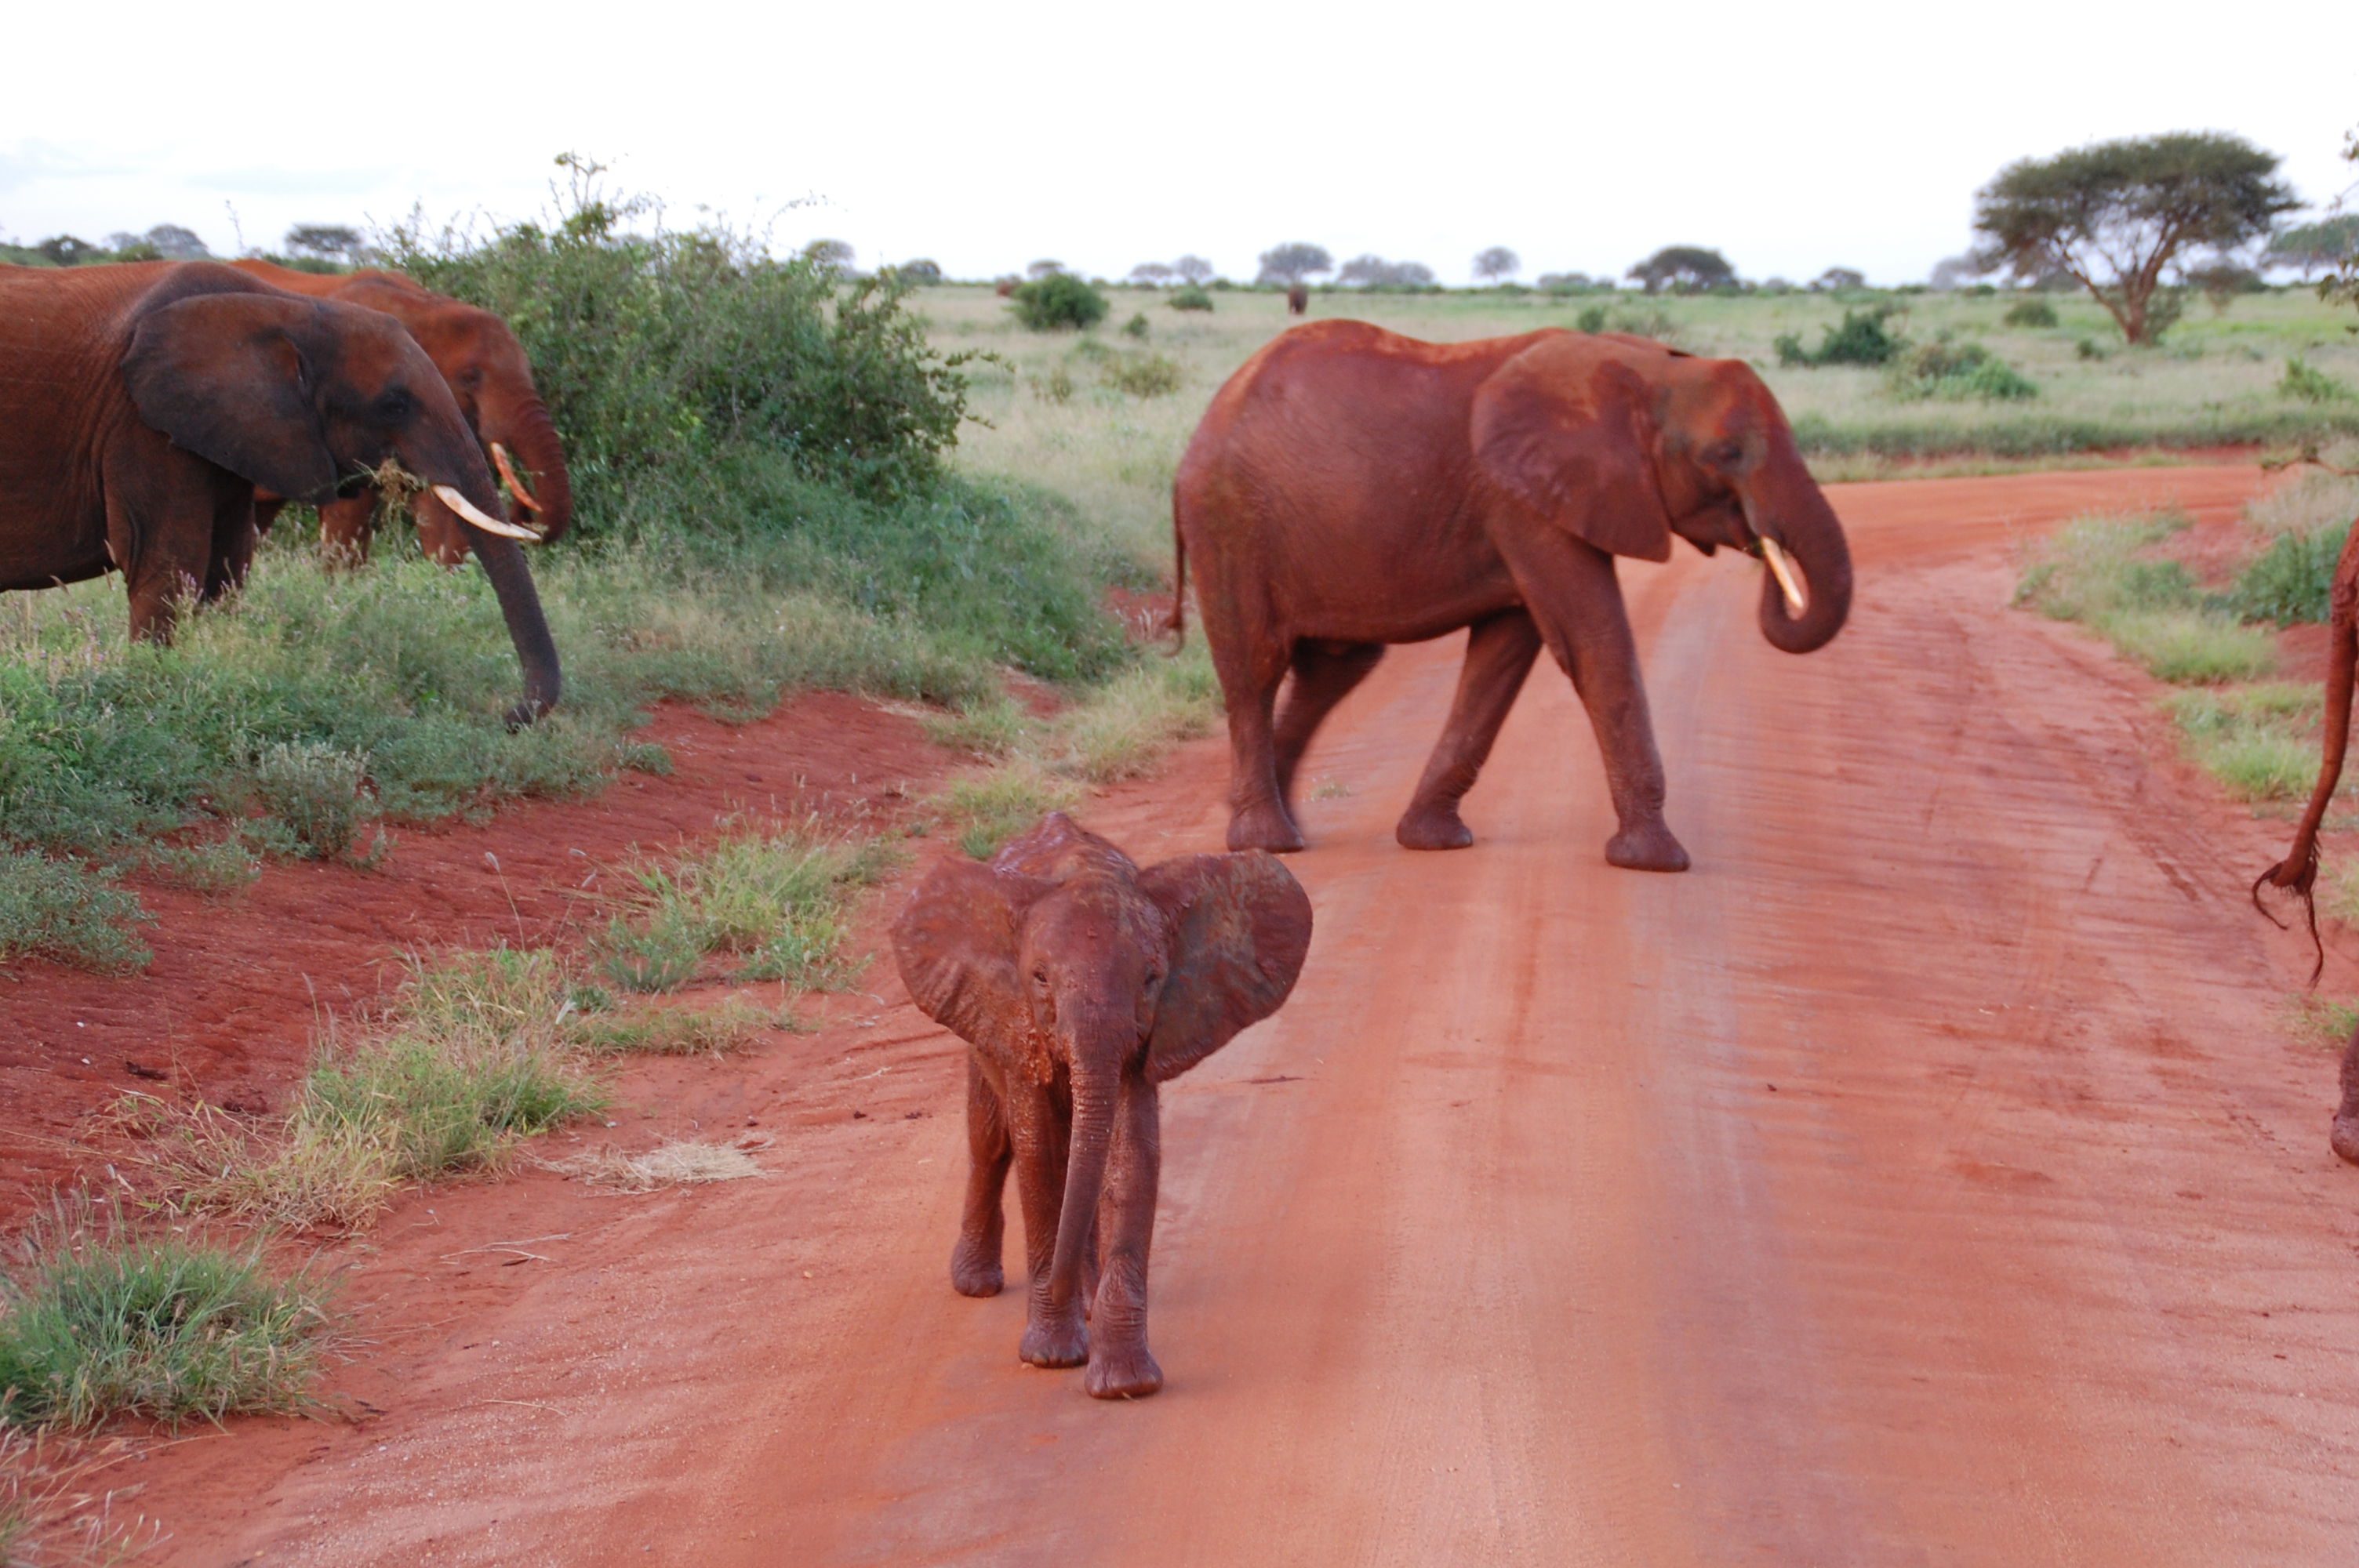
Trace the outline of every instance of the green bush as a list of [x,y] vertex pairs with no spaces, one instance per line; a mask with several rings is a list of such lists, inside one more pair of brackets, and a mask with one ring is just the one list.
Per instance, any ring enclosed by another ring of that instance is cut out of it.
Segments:
[[1608,312],[1603,305],[1591,305],[1582,309],[1575,319],[1576,330],[1585,333],[1597,333],[1605,330]]
[[1120,329],[1125,335],[1143,342],[1149,337],[1151,329],[1147,319],[1142,311],[1135,314]]
[[2284,374],[2277,386],[2280,395],[2315,404],[2346,403],[2354,400],[2355,395],[2348,385],[2297,356],[2288,360]]
[[262,803],[279,825],[283,825],[297,854],[309,859],[334,859],[347,854],[364,822],[375,816],[374,806],[362,792],[369,761],[365,754],[312,740],[275,742],[264,749],[254,764],[254,779]]
[[137,924],[150,919],[135,896],[114,886],[115,871],[69,859],[53,860],[39,854],[0,848],[0,963],[31,956],[102,972],[124,973],[145,967],[153,954],[132,932]]
[[2333,572],[2348,535],[2349,524],[2281,535],[2243,570],[2229,596],[2233,607],[2247,621],[2271,621],[2281,626],[2327,621],[2330,610],[2329,597]]
[[1180,364],[1164,355],[1148,352],[1116,356],[1105,362],[1102,373],[1107,384],[1121,392],[1142,398],[1158,397],[1176,392],[1182,382]]
[[1010,297],[1010,308],[1022,324],[1032,330],[1082,330],[1095,326],[1105,319],[1110,308],[1106,297],[1084,279],[1065,273],[1054,273],[1016,287]]
[[137,1238],[110,1220],[92,1225],[88,1206],[60,1205],[20,1247],[15,1265],[0,1274],[0,1424],[87,1430],[120,1415],[141,1416],[172,1424],[239,1413],[295,1411],[309,1404],[306,1388],[328,1343],[323,1292],[301,1280],[276,1280],[267,1272],[258,1245],[234,1253],[174,1237]]
[[1945,338],[1908,349],[1887,366],[1887,381],[1897,397],[1914,400],[1927,399],[2012,401],[2038,397],[2038,386],[1979,343],[1957,343]]
[[1881,304],[1866,311],[1845,310],[1841,324],[1824,328],[1821,344],[1816,351],[1806,350],[1798,335],[1781,335],[1773,341],[1781,366],[1806,367],[1833,364],[1880,365],[1891,362],[1906,346],[1905,340],[1885,325],[1897,308]]
[[2056,328],[2060,323],[2060,318],[2052,304],[2043,299],[2022,300],[2011,306],[2002,316],[2003,324],[2021,328]]
[[1202,286],[1191,283],[1175,291],[1167,302],[1169,308],[1180,311],[1212,311],[1214,308],[1214,300]]

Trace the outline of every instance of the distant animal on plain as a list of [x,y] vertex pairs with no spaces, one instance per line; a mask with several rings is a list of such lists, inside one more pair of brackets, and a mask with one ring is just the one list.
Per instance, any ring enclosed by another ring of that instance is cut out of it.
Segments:
[[1031,1295],[1019,1357],[1041,1368],[1087,1364],[1083,1388],[1095,1398],[1140,1398],[1159,1389],[1163,1376],[1147,1345],[1147,1269],[1159,1168],[1158,1088],[1284,1003],[1307,957],[1313,914],[1306,894],[1280,861],[1261,852],[1184,856],[1142,870],[1114,845],[1055,812],[986,864],[945,860],[919,885],[891,931],[903,982],[921,1011],[969,1043],[967,1122],[971,1162],[961,1234],[951,1262],[953,1288],[973,1297],[1002,1289],[1003,1188],[1012,1162],[1025,1224]]
[[1287,294],[1287,300],[1288,314],[1295,317],[1306,317],[1310,299],[1310,292],[1307,287],[1298,284],[1289,287]]

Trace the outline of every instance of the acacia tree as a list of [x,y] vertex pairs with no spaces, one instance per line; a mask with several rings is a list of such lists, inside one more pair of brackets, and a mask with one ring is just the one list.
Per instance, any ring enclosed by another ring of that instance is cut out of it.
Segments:
[[1179,257],[1172,265],[1172,271],[1189,284],[1200,286],[1212,277],[1216,270],[1212,263],[1202,257],[1190,254]]
[[1256,281],[1259,284],[1281,283],[1290,288],[1301,286],[1312,275],[1334,270],[1334,263],[1330,254],[1321,245],[1296,242],[1281,244],[1261,254],[1258,259],[1260,270]]
[[1481,252],[1473,260],[1473,272],[1477,277],[1489,281],[1510,278],[1521,271],[1520,258],[1511,249],[1495,245]]
[[1656,294],[1668,285],[1681,292],[1709,288],[1735,281],[1735,269],[1717,250],[1698,246],[1680,245],[1665,247],[1629,270],[1627,276],[1642,283],[1646,294]]
[[2229,252],[2267,233],[2276,216],[2299,205],[2288,186],[2273,178],[2280,159],[2232,134],[2206,132],[2114,140],[2011,164],[1977,194],[1974,228],[1989,240],[1988,259],[2024,281],[2060,269],[2106,308],[2130,344],[2150,343],[2176,311],[2157,308],[2165,271],[2190,246]]
[[1175,276],[1175,270],[1171,265],[1158,262],[1141,263],[1133,268],[1129,276],[1132,281],[1153,286],[1159,286],[1166,283]]
[[328,262],[358,265],[364,247],[364,237],[358,230],[349,225],[332,224],[299,224],[288,231],[282,243],[292,254],[310,256]]
[[[2332,302],[2359,304],[2359,247],[2347,246],[2319,286],[2320,297]],[[2354,130],[2346,136],[2343,156],[2345,161],[2359,165],[2359,130]]]

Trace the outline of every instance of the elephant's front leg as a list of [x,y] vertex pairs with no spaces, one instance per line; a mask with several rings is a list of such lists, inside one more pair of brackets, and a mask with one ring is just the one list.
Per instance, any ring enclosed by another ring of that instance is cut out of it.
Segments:
[[2355,1030],[2343,1059],[2340,1071],[2341,1102],[2332,1122],[2331,1142],[2334,1152],[2344,1161],[2359,1164],[2359,1030]]
[[1159,1170],[1158,1087],[1138,1069],[1125,1074],[1105,1193],[1102,1268],[1092,1321],[1092,1343],[1083,1388],[1092,1396],[1104,1399],[1145,1397],[1159,1390],[1163,1375],[1147,1345],[1148,1267]]
[[318,507],[323,562],[332,568],[355,568],[368,562],[379,492],[365,485],[352,495],[332,499]]
[[1665,773],[1654,739],[1640,666],[1611,556],[1578,538],[1549,529],[1530,529],[1497,540],[1549,651],[1570,676],[1588,714],[1604,765],[1620,828],[1606,846],[1606,860],[1616,867],[1669,872],[1686,871],[1690,860],[1664,820]]
[[1471,846],[1473,837],[1458,812],[1459,802],[1473,785],[1538,654],[1542,639],[1528,613],[1514,609],[1474,623],[1449,720],[1410,804],[1397,827],[1397,840],[1406,849],[1440,850]]
[[962,1294],[977,1297],[994,1296],[1003,1288],[1004,1185],[1015,1154],[1001,1099],[976,1054],[971,1050],[968,1056],[967,1126],[971,1162],[960,1234],[951,1260],[952,1287]]
[[1012,1142],[1019,1201],[1024,1213],[1029,1283],[1027,1328],[1019,1347],[1019,1358],[1032,1365],[1055,1368],[1082,1365],[1088,1357],[1089,1338],[1084,1317],[1086,1297],[1077,1291],[1060,1307],[1051,1296],[1052,1268],[1064,1192],[1071,1118],[1070,1099],[1049,1087],[1019,1081],[1011,1075],[1003,1082],[1002,1104]]

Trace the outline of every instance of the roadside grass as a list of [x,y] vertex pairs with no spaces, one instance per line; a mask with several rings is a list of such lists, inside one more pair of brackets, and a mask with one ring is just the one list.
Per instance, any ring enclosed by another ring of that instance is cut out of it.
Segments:
[[172,1235],[144,1235],[119,1218],[112,1206],[60,1198],[24,1237],[0,1272],[0,1426],[87,1431],[120,1415],[142,1416],[173,1425],[240,1413],[299,1411],[310,1403],[307,1387],[322,1357],[335,1346],[323,1287],[301,1276],[274,1277],[256,1245],[232,1250]]
[[1211,731],[1219,718],[1219,688],[1201,636],[1171,656],[1142,659],[1049,720],[1035,719],[1004,698],[989,698],[973,713],[940,720],[940,735],[961,734],[971,720],[984,744],[969,743],[969,749],[994,761],[992,767],[951,783],[930,804],[965,854],[984,860],[1049,811],[1072,808],[1089,787],[1116,783],[1149,773],[1174,745]]
[[611,1145],[548,1164],[547,1169],[579,1177],[589,1185],[624,1194],[641,1194],[667,1187],[690,1186],[761,1177],[766,1174],[743,1146],[682,1140],[637,1154],[627,1153]]
[[2286,1010],[2296,1032],[2320,1049],[2340,1051],[2348,1044],[2359,1023],[2359,1002],[2325,997],[2314,992],[2299,992],[2288,997]]
[[117,887],[113,869],[92,867],[73,858],[50,859],[36,853],[0,847],[0,963],[30,955],[106,973],[127,973],[145,966],[152,952],[136,934],[138,925],[151,919],[134,895]]
[[0,1423],[0,1563],[14,1568],[106,1568],[133,1560],[165,1539],[161,1526],[136,1514],[118,1515],[115,1504],[145,1490],[136,1481],[117,1488],[96,1484],[97,1475],[126,1456],[119,1442],[93,1442],[54,1431],[27,1431]]
[[823,835],[815,822],[771,833],[743,828],[726,833],[709,849],[669,863],[650,862],[631,872],[635,886],[592,950],[605,977],[629,991],[673,989],[693,975],[708,954],[726,954],[741,961],[734,978],[740,981],[777,981],[803,989],[832,989],[848,982],[855,970],[842,952],[851,902],[859,891],[884,879],[898,860],[883,840],[854,841]]
[[2218,597],[2203,594],[2182,565],[2142,553],[2190,524],[2182,514],[2160,513],[2131,517],[2094,516],[2073,520],[2042,546],[2020,579],[2015,600],[2051,618],[2084,623],[2158,678],[2177,684],[2207,685],[2259,678],[2274,668],[2274,651],[2267,633],[2245,625]]
[[2186,752],[2237,798],[2249,802],[2292,800],[2308,795],[2317,774],[2321,696],[2315,687],[2289,683],[2263,683],[2241,687],[2221,687],[2174,693],[2163,699],[2163,708],[2176,720]]

